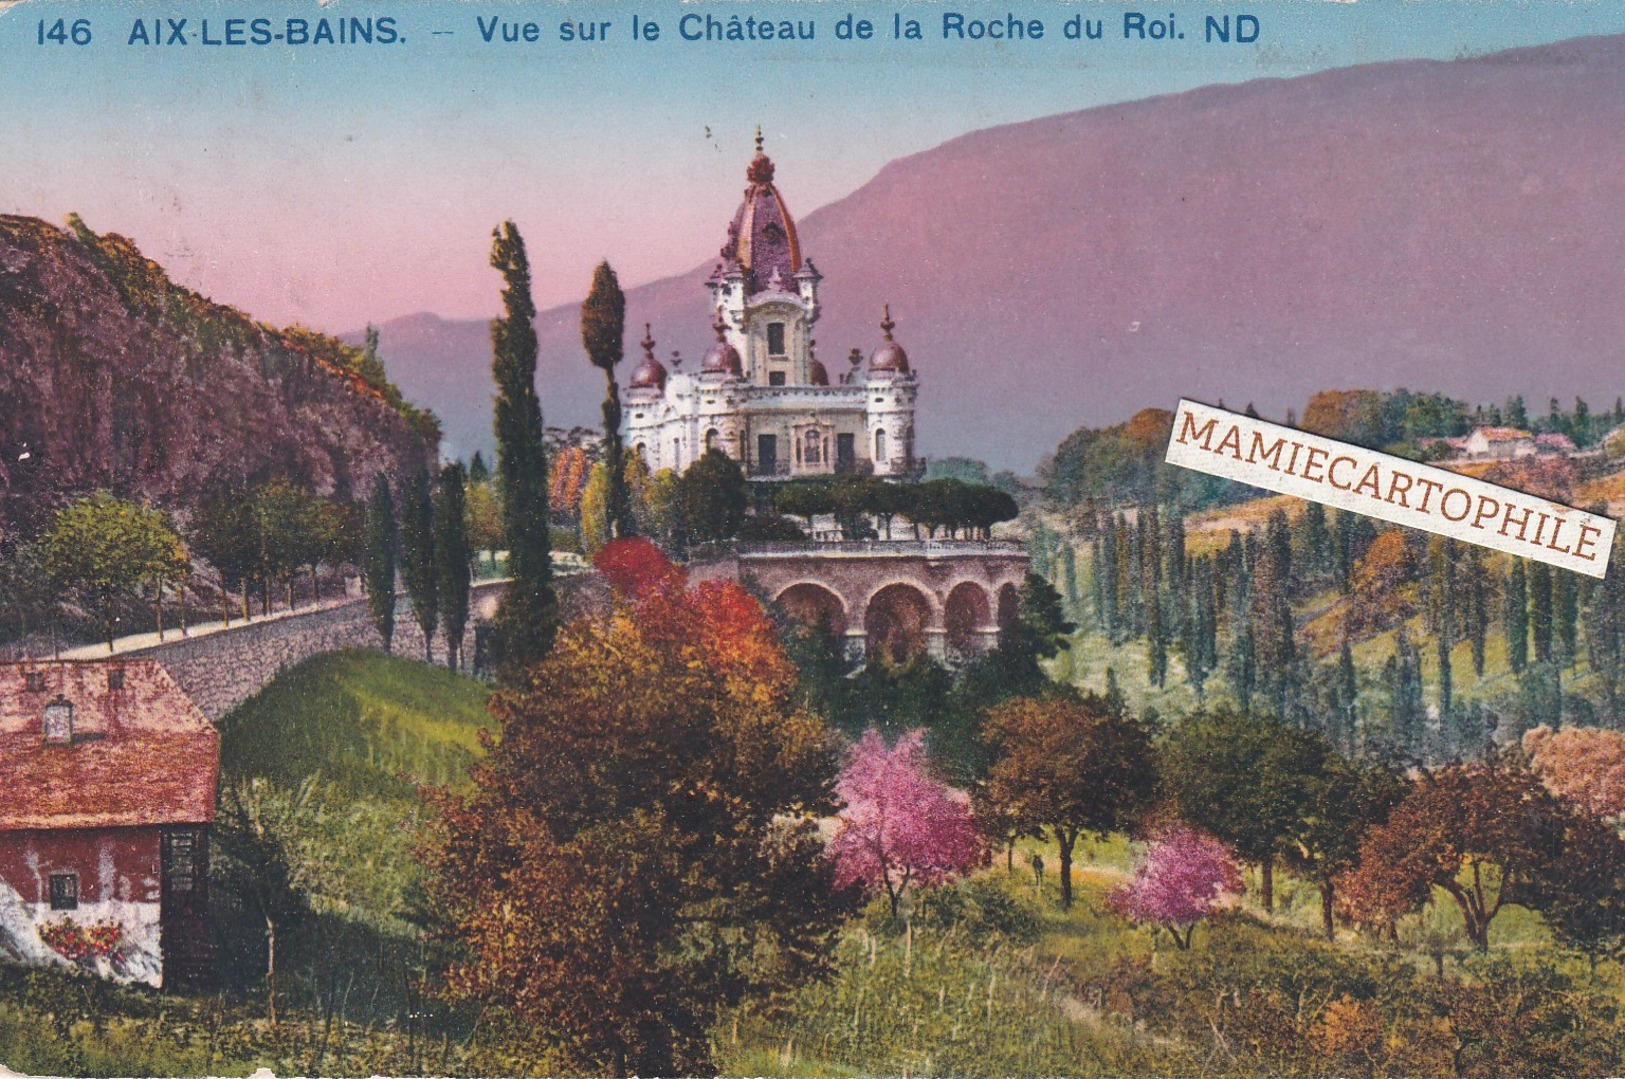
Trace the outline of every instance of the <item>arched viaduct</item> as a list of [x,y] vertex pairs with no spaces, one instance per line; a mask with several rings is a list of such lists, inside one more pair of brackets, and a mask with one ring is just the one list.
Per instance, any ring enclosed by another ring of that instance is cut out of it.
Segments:
[[1017,616],[1019,591],[1029,564],[1025,550],[1015,543],[962,541],[863,541],[842,543],[742,545],[732,557],[690,568],[691,579],[737,579],[805,625],[824,624],[844,639],[848,658],[858,660],[877,655],[896,660],[923,652],[939,660],[956,663],[993,647],[1001,627]]

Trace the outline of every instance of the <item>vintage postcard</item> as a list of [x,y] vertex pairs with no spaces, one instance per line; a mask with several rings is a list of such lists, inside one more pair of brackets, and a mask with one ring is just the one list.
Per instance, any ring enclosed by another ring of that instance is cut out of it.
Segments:
[[1621,1075],[1625,1060],[1625,588],[1613,526],[1625,498],[1625,7],[1593,2],[1114,0],[475,0],[12,0],[0,3],[0,1075],[868,1076]]

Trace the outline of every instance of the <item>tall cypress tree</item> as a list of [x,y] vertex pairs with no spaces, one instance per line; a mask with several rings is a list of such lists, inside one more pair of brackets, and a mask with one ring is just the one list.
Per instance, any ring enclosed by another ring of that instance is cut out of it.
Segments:
[[464,470],[458,461],[443,466],[434,507],[434,543],[436,566],[436,587],[441,625],[447,643],[448,667],[457,671],[461,662],[461,646],[468,619],[473,553],[468,530]]
[[512,685],[520,681],[530,666],[543,657],[551,646],[556,629],[557,602],[552,585],[550,545],[548,472],[540,406],[534,384],[538,347],[533,321],[536,312],[531,296],[529,267],[523,240],[511,220],[494,231],[491,264],[503,274],[504,317],[492,321],[493,374],[497,389],[494,418],[503,515],[503,532],[508,551],[508,584],[491,627],[493,654],[499,678]]
[[[623,449],[621,435],[622,410],[615,370],[623,355],[625,299],[614,271],[605,260],[596,267],[588,296],[581,308],[581,337],[590,362],[604,372],[607,386],[602,412],[604,428],[604,444],[608,483],[606,517],[611,538],[636,535],[636,524],[632,514],[624,476]],[[653,348],[653,341],[646,341],[646,347]]]
[[1164,630],[1160,603],[1154,589],[1150,595],[1147,605],[1148,676],[1151,683],[1160,688],[1165,684],[1167,662],[1167,637]]
[[1473,544],[1466,544],[1465,549],[1465,566],[1468,577],[1468,598],[1467,625],[1475,674],[1480,678],[1484,676],[1486,639],[1488,631],[1488,587],[1486,567],[1481,548]]
[[1571,572],[1555,568],[1552,572],[1553,579],[1553,612],[1556,652],[1560,668],[1573,664],[1577,655],[1578,612],[1577,578]]
[[1528,611],[1526,575],[1522,558],[1513,557],[1505,594],[1505,605],[1503,624],[1506,641],[1509,666],[1514,673],[1522,673],[1528,662]]
[[1551,568],[1543,562],[1534,562],[1529,566],[1528,579],[1530,602],[1530,627],[1534,658],[1537,662],[1546,663],[1552,659],[1553,630],[1553,593]]
[[430,481],[427,469],[421,466],[410,477],[402,502],[400,527],[401,543],[401,575],[413,606],[414,619],[423,633],[426,662],[432,661],[432,640],[438,624],[437,570],[434,537],[434,520]]
[[391,650],[396,599],[395,586],[397,553],[396,518],[388,477],[380,471],[375,477],[373,492],[366,509],[364,564],[364,574],[368,595],[369,612],[382,640],[386,654]]

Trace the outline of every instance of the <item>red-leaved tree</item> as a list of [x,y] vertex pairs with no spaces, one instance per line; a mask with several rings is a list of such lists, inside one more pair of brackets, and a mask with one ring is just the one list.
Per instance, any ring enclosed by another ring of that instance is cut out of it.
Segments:
[[641,537],[614,540],[604,546],[593,559],[593,567],[604,575],[616,593],[631,601],[641,601],[657,591],[681,593],[686,586],[686,574],[681,568],[673,564],[655,544]]
[[980,842],[967,801],[936,780],[929,771],[921,730],[902,735],[889,750],[879,732],[870,729],[852,749],[837,784],[837,794],[845,803],[831,848],[836,867],[836,887],[856,885],[871,893],[885,891],[894,917],[904,894],[911,886],[935,884],[970,870],[980,859]]
[[1530,759],[1531,766],[1548,790],[1595,817],[1607,819],[1625,815],[1625,734],[1612,730],[1593,728],[1570,728],[1556,732],[1543,724],[1527,732],[1523,738],[1523,749]]
[[1141,858],[1131,880],[1113,891],[1106,899],[1109,906],[1134,922],[1168,930],[1180,950],[1189,949],[1196,924],[1205,919],[1227,895],[1240,895],[1244,886],[1239,868],[1222,843],[1183,824],[1161,831]]

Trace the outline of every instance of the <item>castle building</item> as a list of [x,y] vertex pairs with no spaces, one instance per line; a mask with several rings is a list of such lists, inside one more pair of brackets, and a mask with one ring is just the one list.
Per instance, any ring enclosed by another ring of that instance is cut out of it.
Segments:
[[669,370],[654,354],[654,342],[646,325],[642,360],[632,372],[626,399],[625,442],[643,456],[650,469],[685,469],[711,448],[735,457],[751,480],[770,481],[839,473],[857,473],[897,479],[917,477],[921,464],[914,452],[914,414],[918,383],[905,350],[893,338],[894,325],[887,305],[880,325],[884,338],[866,362],[854,349],[850,369],[832,382],[828,369],[816,356],[813,328],[818,318],[820,275],[810,258],[804,258],[794,222],[774,182],[774,165],[763,151],[759,130],[755,155],[745,172],[748,184],[721,251],[721,260],[708,280],[715,340],[696,373]]

